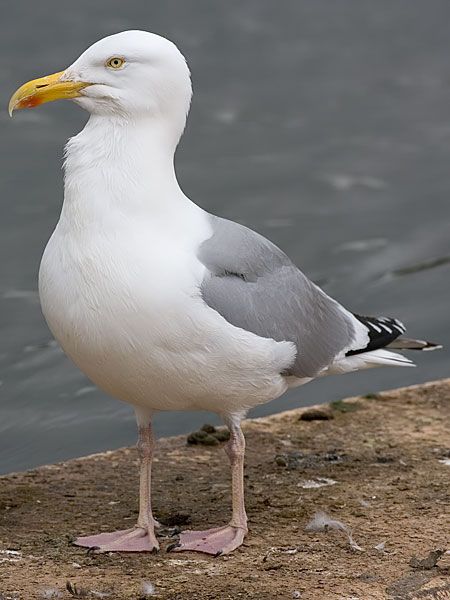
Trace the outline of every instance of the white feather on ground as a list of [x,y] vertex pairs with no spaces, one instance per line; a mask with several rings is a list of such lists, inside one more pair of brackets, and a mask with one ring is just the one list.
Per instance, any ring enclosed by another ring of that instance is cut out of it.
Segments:
[[318,511],[308,523],[305,528],[306,531],[317,532],[326,532],[331,529],[341,531],[346,535],[351,548],[359,551],[363,551],[363,548],[356,543],[353,538],[351,529],[341,521],[333,519],[323,511]]

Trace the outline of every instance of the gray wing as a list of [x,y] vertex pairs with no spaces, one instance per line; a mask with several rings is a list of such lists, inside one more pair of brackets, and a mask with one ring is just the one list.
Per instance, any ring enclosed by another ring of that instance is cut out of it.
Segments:
[[297,348],[297,357],[288,374],[299,377],[315,377],[321,369],[331,364],[336,356],[344,350],[350,350],[355,341],[355,318],[304,276],[304,275],[279,248],[257,233],[237,223],[209,215],[214,234],[200,246],[199,258],[209,271],[202,283],[201,290],[204,301],[233,325],[254,333],[262,337],[294,342]]

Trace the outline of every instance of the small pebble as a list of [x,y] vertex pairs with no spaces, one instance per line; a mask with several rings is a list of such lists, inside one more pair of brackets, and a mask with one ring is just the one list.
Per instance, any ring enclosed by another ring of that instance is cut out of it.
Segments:
[[229,440],[230,436],[229,430],[225,428],[216,429],[213,425],[206,424],[201,427],[201,429],[188,435],[187,439],[187,443],[193,445],[197,444],[206,445],[217,445],[221,442]]
[[187,439],[187,443],[193,445],[199,444],[204,445],[218,445],[219,441],[212,435],[205,431],[201,430],[200,431],[194,432],[190,434]]
[[299,420],[302,421],[327,420],[329,420],[334,418],[333,414],[329,411],[325,409],[310,409],[305,411],[300,415]]
[[418,557],[414,556],[410,559],[409,564],[413,569],[429,570],[435,567],[441,557],[446,551],[441,549],[437,549],[429,552],[427,558],[419,559]]
[[211,434],[216,432],[216,428],[212,425],[210,424],[204,424],[201,428],[200,430],[205,432]]
[[278,466],[287,467],[288,463],[287,459],[285,456],[281,455],[277,455],[275,458],[275,462]]
[[161,518],[161,522],[166,526],[171,527],[182,526],[191,523],[191,515],[187,512],[180,511],[164,516],[164,514]]

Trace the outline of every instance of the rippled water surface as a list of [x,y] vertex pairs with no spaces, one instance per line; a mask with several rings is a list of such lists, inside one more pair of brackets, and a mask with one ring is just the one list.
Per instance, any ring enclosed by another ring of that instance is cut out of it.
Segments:
[[[51,0],[41,3],[17,0],[4,9],[0,26],[1,107],[5,107],[10,94],[24,80],[63,69],[92,41],[119,30],[141,27],[173,38],[185,54],[192,69],[195,93],[189,124],[177,156],[178,175],[186,194],[206,209],[249,225],[278,243],[309,276],[356,313],[397,315],[408,324],[410,335],[443,341],[450,348],[449,317],[450,269],[450,39],[448,32],[450,5],[447,1],[383,0],[372,2],[359,0],[278,2],[264,0],[213,2],[194,0],[149,2],[106,0],[63,3]],[[131,443],[136,436],[132,410],[98,391],[73,367],[53,341],[41,315],[36,288],[37,271],[42,251],[57,219],[62,199],[61,159],[63,142],[82,127],[87,117],[75,104],[62,102],[17,114],[11,122],[4,109],[0,114],[1,189],[0,194],[0,473]],[[294,407],[450,375],[448,350],[416,356],[418,369],[382,369],[317,381],[253,412],[259,415]],[[156,420],[159,435],[185,432],[213,417],[203,414],[165,413]]]

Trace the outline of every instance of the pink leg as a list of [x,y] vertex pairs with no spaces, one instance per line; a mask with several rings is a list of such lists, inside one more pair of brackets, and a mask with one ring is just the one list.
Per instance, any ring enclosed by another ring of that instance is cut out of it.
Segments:
[[74,543],[79,546],[91,548],[97,552],[156,552],[159,548],[159,544],[156,538],[154,528],[159,525],[153,518],[151,507],[151,470],[154,448],[154,440],[151,423],[145,426],[139,425],[139,434],[137,446],[140,458],[139,516],[136,526],[130,529],[77,538]]
[[232,479],[232,517],[230,523],[225,526],[202,531],[186,531],[181,533],[179,543],[172,546],[169,550],[178,551],[196,551],[216,555],[228,554],[241,545],[247,532],[247,518],[244,501],[244,467],[245,439],[241,430],[239,420],[230,420],[229,425],[231,436],[226,448],[226,452],[230,460]]

